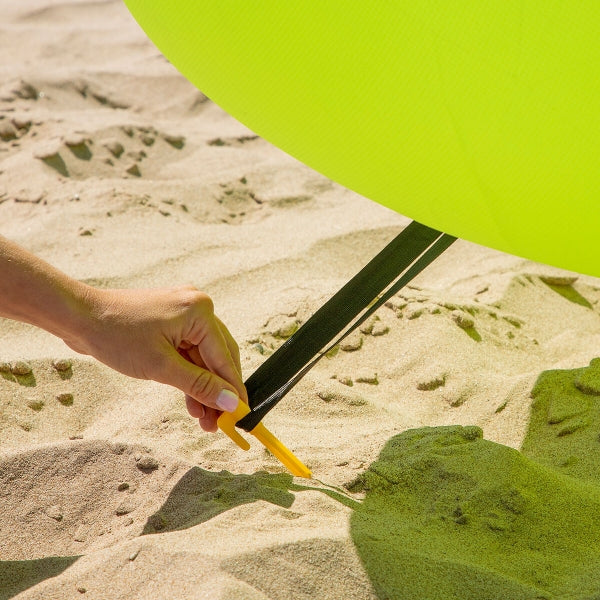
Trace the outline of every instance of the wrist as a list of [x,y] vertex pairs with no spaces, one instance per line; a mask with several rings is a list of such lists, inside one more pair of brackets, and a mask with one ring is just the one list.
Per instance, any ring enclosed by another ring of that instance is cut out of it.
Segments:
[[102,291],[76,280],[70,280],[65,287],[61,300],[51,321],[48,325],[43,327],[63,340],[70,347],[81,354],[90,354],[90,342],[93,338],[100,310]]
[[42,328],[61,338],[75,350],[88,354],[89,341],[93,339],[93,332],[101,312],[100,291],[70,277],[58,269],[14,243],[0,236],[0,316],[29,323]]

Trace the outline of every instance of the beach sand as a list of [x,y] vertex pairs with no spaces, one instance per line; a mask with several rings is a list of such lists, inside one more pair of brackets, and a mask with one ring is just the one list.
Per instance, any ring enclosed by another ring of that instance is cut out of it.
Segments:
[[[459,240],[333,355],[322,360],[265,419],[265,424],[313,470],[314,480],[294,479],[257,441],[244,453],[222,434],[205,434],[186,412],[181,392],[156,383],[130,379],[70,350],[62,341],[28,325],[0,320],[0,599],[141,598],[273,599],[468,598],[595,598],[600,594],[598,528],[600,512],[599,397],[600,311],[600,282]],[[212,296],[217,312],[239,343],[246,378],[299,325],[409,223],[409,219],[337,185],[256,136],[189,84],[151,44],[120,1],[14,1],[4,3],[0,37],[0,232],[77,278],[100,287],[156,287],[192,284]]]

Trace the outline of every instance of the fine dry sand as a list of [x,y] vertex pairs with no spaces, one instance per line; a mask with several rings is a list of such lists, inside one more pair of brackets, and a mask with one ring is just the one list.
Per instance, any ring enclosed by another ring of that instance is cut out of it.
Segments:
[[[600,282],[459,240],[331,357],[322,360],[264,421],[314,471],[314,480],[293,479],[256,441],[245,454],[222,434],[206,435],[186,412],[181,393],[163,385],[130,379],[70,350],[57,338],[27,325],[0,320],[0,599],[141,598],[277,599],[464,598],[597,598],[598,593],[600,490],[598,364],[591,361],[600,354]],[[74,276],[99,287],[157,287],[192,283],[212,296],[218,313],[239,343],[247,377],[284,339],[406,225],[410,220],[339,186],[270,145],[220,109],[184,79],[152,45],[119,1],[12,0],[3,2],[0,41],[0,232]]]

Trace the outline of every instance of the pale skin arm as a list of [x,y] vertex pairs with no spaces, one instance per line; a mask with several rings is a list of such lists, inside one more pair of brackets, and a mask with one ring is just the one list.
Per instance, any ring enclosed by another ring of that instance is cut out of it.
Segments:
[[131,377],[150,379],[177,387],[185,393],[188,411],[206,431],[216,431],[216,420],[223,410],[233,411],[239,398],[247,402],[247,394],[242,381],[238,346],[225,326],[214,314],[212,301],[207,295],[190,286],[169,289],[145,290],[96,289],[76,280],[0,235],[0,316],[36,325],[63,339],[67,345],[79,353],[91,355],[112,368]]

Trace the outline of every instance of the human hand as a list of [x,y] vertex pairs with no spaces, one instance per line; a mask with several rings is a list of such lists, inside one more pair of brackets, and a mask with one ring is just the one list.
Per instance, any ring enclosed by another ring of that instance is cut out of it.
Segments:
[[89,317],[84,320],[84,327],[72,336],[64,337],[66,343],[76,351],[91,355],[107,365],[124,374],[141,379],[150,379],[177,387],[185,393],[188,412],[198,420],[204,430],[213,432],[217,430],[216,420],[223,410],[231,412],[236,408],[239,397],[247,403],[248,399],[242,379],[238,346],[224,324],[215,315],[210,297],[191,286],[169,289],[131,290],[102,290],[90,288],[88,292]]

